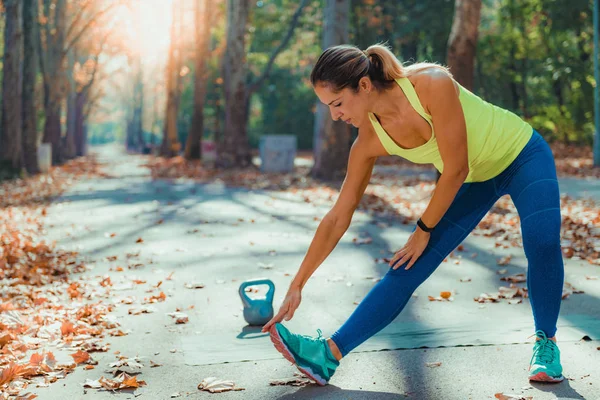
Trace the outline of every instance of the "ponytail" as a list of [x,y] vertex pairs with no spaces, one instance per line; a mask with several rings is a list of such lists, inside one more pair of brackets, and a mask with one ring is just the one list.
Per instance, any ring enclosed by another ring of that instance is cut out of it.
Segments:
[[419,62],[405,67],[384,43],[379,43],[368,47],[365,53],[375,65],[377,69],[381,71],[381,76],[386,80],[394,80],[396,79],[410,76],[427,69],[433,68],[441,70],[452,76],[448,68],[440,64],[429,62]]
[[368,75],[375,87],[379,90],[390,88],[395,84],[395,80],[413,75],[423,70],[431,68],[441,69],[451,76],[448,68],[435,63],[423,62],[405,66],[398,60],[387,45],[380,43],[369,46],[366,50],[362,51],[355,46],[349,45],[343,45],[333,46],[325,50],[318,59],[311,73],[310,80],[313,87],[319,83],[329,85],[333,91],[338,92],[348,87],[358,92],[358,81]]

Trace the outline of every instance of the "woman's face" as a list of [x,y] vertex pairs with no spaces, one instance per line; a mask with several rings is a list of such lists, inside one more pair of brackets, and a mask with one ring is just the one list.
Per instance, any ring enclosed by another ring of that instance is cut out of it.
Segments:
[[358,127],[364,122],[368,115],[368,97],[367,92],[370,91],[370,82],[363,82],[364,77],[359,83],[359,90],[356,94],[352,89],[345,88],[340,92],[336,93],[332,91],[330,85],[319,83],[313,88],[320,101],[328,107],[330,111],[333,120],[340,120]]

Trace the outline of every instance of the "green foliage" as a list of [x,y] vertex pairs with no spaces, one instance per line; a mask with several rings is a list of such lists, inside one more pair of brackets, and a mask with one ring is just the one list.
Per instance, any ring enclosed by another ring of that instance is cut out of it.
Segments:
[[120,142],[125,140],[125,123],[123,122],[108,121],[103,123],[89,125],[88,134],[88,144],[91,145],[110,143],[116,141]]
[[[298,136],[298,148],[303,149],[312,149],[314,110],[317,99],[308,80],[312,66],[321,52],[320,26],[321,26],[323,1],[312,1],[305,8],[290,44],[278,56],[268,78],[259,89],[252,100],[249,127],[249,136],[251,147],[257,147],[262,134],[292,134]],[[298,5],[298,1],[279,0],[275,1],[264,1],[262,6],[254,9],[252,29],[253,33],[248,60],[252,75],[251,80],[262,74],[273,51],[287,33],[292,16]],[[260,20],[260,27],[256,24]]]
[[592,15],[592,2],[588,0],[521,0],[500,1],[484,1],[477,54],[476,92],[487,100],[521,115],[550,140],[559,140],[591,144],[593,133],[593,80],[592,43],[593,30]]
[[[475,92],[489,102],[512,111],[523,117],[550,140],[562,140],[591,144],[593,132],[593,49],[592,2],[588,0],[483,0],[476,61]],[[308,80],[312,68],[321,52],[324,0],[311,0],[305,8],[291,41],[276,59],[269,76],[251,98],[248,132],[251,145],[256,148],[262,134],[292,134],[297,136],[299,149],[312,148],[314,108],[318,100]],[[350,23],[350,42],[364,49],[374,43],[387,42],[402,62],[431,61],[445,64],[447,47],[454,11],[454,0],[351,0]],[[273,51],[285,37],[292,17],[299,4],[298,0],[261,0],[253,3],[247,35],[248,83],[254,82],[264,71]],[[221,82],[221,58],[213,55],[210,59],[204,114],[204,138],[215,138],[222,132],[224,103]],[[179,140],[185,144],[193,112],[193,71],[185,79],[178,119]],[[212,49],[218,48],[225,39],[225,9],[222,1],[212,32]]]

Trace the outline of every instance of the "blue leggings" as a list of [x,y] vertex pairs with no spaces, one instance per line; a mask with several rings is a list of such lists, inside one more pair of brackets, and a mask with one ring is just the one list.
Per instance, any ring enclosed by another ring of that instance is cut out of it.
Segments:
[[561,222],[559,189],[553,155],[547,143],[535,129],[531,139],[511,165],[495,178],[482,182],[464,183],[447,211],[432,233],[427,247],[409,271],[404,269],[408,262],[395,270],[390,268],[386,274],[369,292],[347,320],[331,337],[344,356],[393,321],[405,306],[416,288],[428,278],[448,255],[466,238],[501,196],[509,194],[520,216],[524,251],[528,261],[527,284],[536,330],[543,330],[548,337],[554,337],[561,301],[564,276],[564,269],[560,241]]

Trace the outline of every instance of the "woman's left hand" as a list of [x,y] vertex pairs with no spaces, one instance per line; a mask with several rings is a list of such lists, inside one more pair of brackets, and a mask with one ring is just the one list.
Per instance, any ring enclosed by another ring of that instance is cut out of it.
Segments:
[[397,252],[388,265],[393,266],[397,260],[401,260],[392,268],[395,270],[408,261],[410,261],[405,270],[410,269],[424,251],[428,243],[430,237],[430,233],[424,231],[417,227],[415,231],[412,233],[404,247]]

